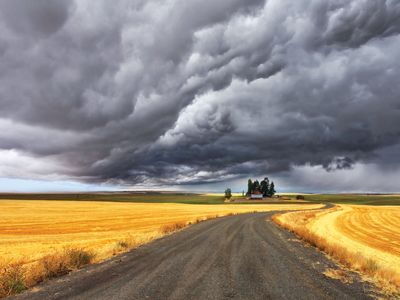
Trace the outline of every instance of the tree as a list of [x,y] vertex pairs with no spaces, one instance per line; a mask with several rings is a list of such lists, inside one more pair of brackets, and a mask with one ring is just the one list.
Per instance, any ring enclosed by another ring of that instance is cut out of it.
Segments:
[[253,188],[252,190],[253,192],[260,191],[260,185],[258,180],[255,180],[253,183]]
[[253,184],[251,179],[249,179],[248,182],[248,186],[247,195],[250,195],[252,192],[253,188]]
[[272,197],[276,192],[274,182],[272,181],[270,185],[268,195],[269,193],[269,197]]
[[269,181],[268,177],[266,177],[261,181],[260,186],[260,188],[263,195],[263,197],[267,197],[269,193]]
[[229,188],[228,187],[225,191],[225,197],[226,199],[230,199],[232,196],[231,189]]

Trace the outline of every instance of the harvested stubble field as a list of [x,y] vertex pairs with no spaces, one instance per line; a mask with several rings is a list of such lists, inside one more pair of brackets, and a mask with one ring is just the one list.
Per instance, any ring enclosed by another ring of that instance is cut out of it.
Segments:
[[[66,248],[83,249],[94,251],[97,262],[110,256],[125,245],[130,248],[150,241],[176,229],[186,226],[189,222],[193,223],[208,218],[236,213],[241,213],[257,211],[285,210],[302,209],[303,205],[208,205],[199,205],[168,203],[139,203],[48,201],[0,200],[0,256],[4,261],[11,262],[23,261],[25,263],[31,263],[45,256],[62,250]],[[310,204],[310,209],[317,206]]]
[[400,206],[340,205],[331,209],[312,212],[294,212],[280,215],[273,218],[277,223],[291,230],[340,261],[347,266],[360,271],[389,292],[400,292]]
[[[283,204],[253,205],[225,205],[165,203],[135,203],[79,201],[4,200],[0,200],[0,297],[17,293],[46,279],[64,274],[93,262],[98,262],[118,253],[123,252],[190,225],[211,218],[232,214],[260,211],[304,209],[304,205]],[[310,204],[309,208],[319,207],[321,205]]]

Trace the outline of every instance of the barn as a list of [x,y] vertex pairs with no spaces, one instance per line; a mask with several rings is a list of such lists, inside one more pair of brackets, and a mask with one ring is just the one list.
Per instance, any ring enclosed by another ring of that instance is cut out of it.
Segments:
[[250,199],[263,199],[263,197],[262,193],[258,191],[254,191],[250,196]]

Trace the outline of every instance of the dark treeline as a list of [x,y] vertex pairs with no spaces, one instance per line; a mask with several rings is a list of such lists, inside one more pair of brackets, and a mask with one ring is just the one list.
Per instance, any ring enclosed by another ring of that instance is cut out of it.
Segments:
[[268,177],[266,177],[260,182],[256,179],[253,183],[252,179],[248,179],[248,187],[247,194],[248,196],[252,194],[260,194],[260,193],[265,197],[271,197],[276,193],[274,181],[269,181]]

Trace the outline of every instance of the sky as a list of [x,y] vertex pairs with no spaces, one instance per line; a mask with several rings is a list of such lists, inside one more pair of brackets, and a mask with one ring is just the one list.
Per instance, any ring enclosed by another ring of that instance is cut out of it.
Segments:
[[247,179],[269,177],[281,192],[400,192],[400,2],[396,0],[229,0],[208,1],[200,0],[67,0],[0,0],[0,191],[76,191],[155,189],[203,191],[223,191],[227,186],[238,192],[246,188]]

